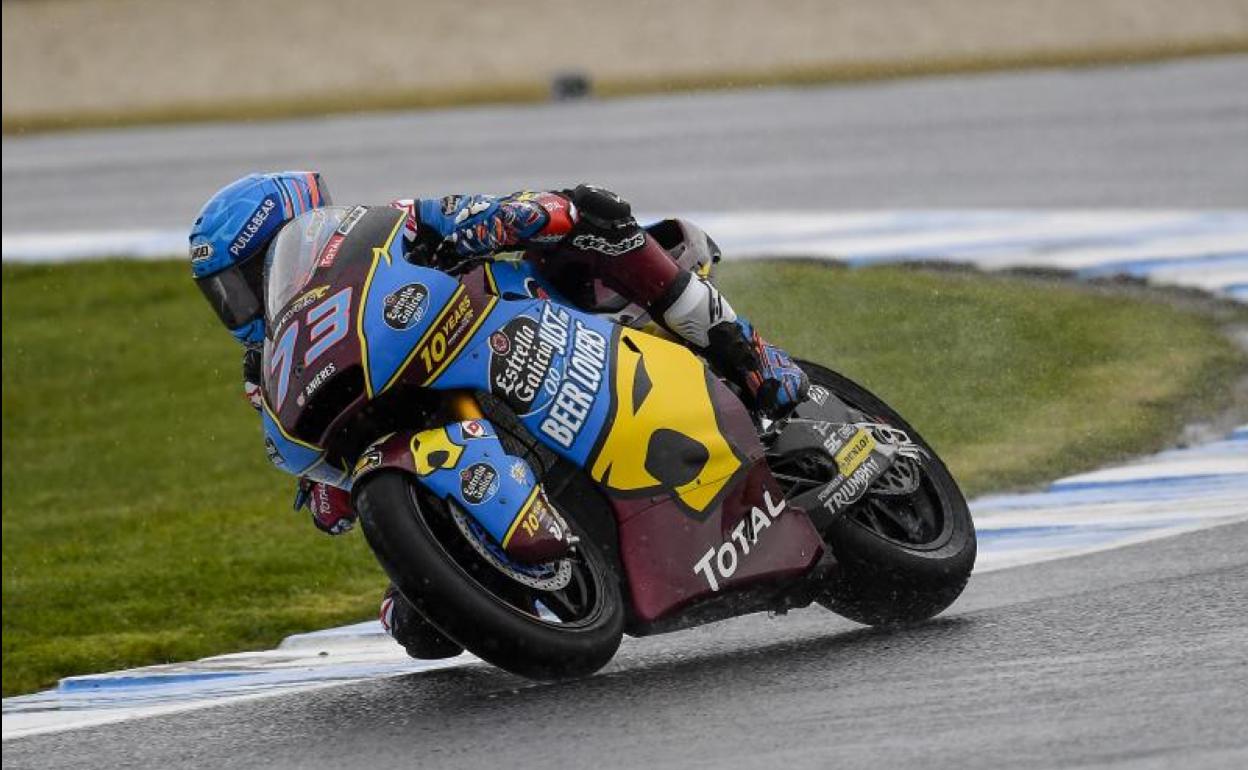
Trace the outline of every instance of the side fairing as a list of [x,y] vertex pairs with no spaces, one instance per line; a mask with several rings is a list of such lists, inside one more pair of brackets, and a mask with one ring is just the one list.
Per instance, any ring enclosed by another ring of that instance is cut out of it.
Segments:
[[766,466],[754,426],[741,402],[685,347],[546,300],[499,300],[458,359],[447,368],[433,387],[487,391],[507,402],[529,431],[558,454],[584,468],[611,499],[619,526],[620,548],[628,576],[635,617],[640,623],[650,623],[704,597],[759,581],[785,579],[808,569],[822,554],[820,540],[803,511],[788,504]]
[[366,374],[366,394],[371,397],[383,392],[400,380],[421,386],[431,384],[455,359],[489,312],[493,297],[474,299],[460,282],[437,270],[410,264],[399,254],[377,250],[363,288],[364,299],[357,315],[357,328]]
[[488,320],[437,382],[438,388],[464,388],[489,392],[505,400],[528,429],[557,452],[578,465],[586,466],[609,418],[612,352],[616,327],[608,322],[544,300],[499,300]]
[[546,300],[500,300],[484,325],[437,382],[438,388],[465,388],[489,392],[507,402],[529,431],[560,455],[584,468],[615,497],[655,504],[673,499],[683,514],[704,520],[721,500],[731,482],[742,477],[747,465],[762,455],[749,422],[729,429],[721,420],[722,404],[732,399],[700,360],[683,347]]

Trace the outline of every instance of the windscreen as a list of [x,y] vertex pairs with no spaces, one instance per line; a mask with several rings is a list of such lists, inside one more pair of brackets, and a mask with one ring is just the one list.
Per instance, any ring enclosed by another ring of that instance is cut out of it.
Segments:
[[345,217],[352,211],[351,207],[329,206],[306,212],[285,225],[270,246],[265,257],[266,310],[269,322],[295,297],[308,281],[315,267],[318,257]]

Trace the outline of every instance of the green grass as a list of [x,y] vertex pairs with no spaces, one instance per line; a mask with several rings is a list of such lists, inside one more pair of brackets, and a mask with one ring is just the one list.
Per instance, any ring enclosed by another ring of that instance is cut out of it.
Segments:
[[[3,690],[6,695],[50,685],[60,676],[173,660],[272,644],[288,633],[372,617],[384,579],[358,533],[332,540],[289,509],[293,482],[267,465],[254,412],[240,398],[238,351],[192,286],[184,264],[115,262],[54,267],[3,267]],[[845,271],[811,264],[731,264],[721,274],[728,296],[775,340],[859,379],[890,401],[933,441],[971,492],[1036,481],[1163,443],[1182,419],[1175,406],[1193,402],[1216,409],[1243,361],[1204,314],[1062,286],[892,269]]]
[[[1248,38],[1233,34],[1205,39],[1124,45],[1108,45],[963,55],[959,54],[878,61],[863,61],[716,72],[598,79],[592,84],[595,97],[612,98],[661,93],[783,86],[808,86],[1039,68],[1076,68],[1145,63],[1180,58],[1248,53]],[[271,120],[339,114],[439,108],[488,104],[528,104],[549,101],[551,85],[543,80],[489,82],[448,87],[403,88],[379,91],[356,89],[344,92],[228,99],[165,104],[147,107],[6,115],[0,123],[0,130],[6,135],[138,125]]]

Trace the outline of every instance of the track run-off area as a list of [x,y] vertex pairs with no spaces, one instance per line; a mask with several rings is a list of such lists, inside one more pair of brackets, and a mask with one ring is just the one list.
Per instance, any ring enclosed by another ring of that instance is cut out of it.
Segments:
[[[343,764],[487,766],[504,754],[517,767],[591,760],[605,768],[649,765],[810,766],[1242,766],[1248,762],[1248,668],[1243,589],[1248,583],[1248,425],[1208,442],[1056,482],[1037,492],[980,498],[972,503],[981,542],[978,568],[965,596],[938,620],[917,628],[889,633],[865,630],[817,608],[778,618],[754,616],[671,635],[629,641],[601,675],[573,684],[533,685],[466,657],[433,665],[411,661],[371,623],[288,639],[279,649],[65,680],[54,691],[4,700],[5,766],[338,766]],[[729,258],[780,256],[838,259],[853,264],[946,259],[985,268],[1055,268],[1085,279],[1128,276],[1248,302],[1248,58],[1226,58],[1117,69],[950,78],[846,88],[762,91],[529,108],[492,108],[308,122],[292,136],[291,124],[143,129],[5,140],[4,260],[49,261],[129,254],[158,259],[180,250],[197,203],[234,175],[258,168],[316,166],[327,172],[339,200],[383,200],[400,195],[564,185],[584,179],[616,188],[647,212],[687,212],[716,238]]]

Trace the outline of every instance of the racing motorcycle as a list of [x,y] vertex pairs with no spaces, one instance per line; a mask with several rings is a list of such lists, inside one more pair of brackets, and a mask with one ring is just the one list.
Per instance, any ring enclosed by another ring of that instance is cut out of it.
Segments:
[[[960,596],[975,560],[976,536],[963,494],[936,453],[896,411],[856,383],[814,362],[799,362],[811,379],[810,395],[789,417],[775,422],[753,416],[736,392],[687,347],[665,334],[642,309],[594,283],[574,303],[524,258],[462,263],[454,273],[410,261],[404,251],[402,210],[362,206],[313,209],[282,229],[266,257],[265,440],[270,460],[283,470],[350,489],[370,548],[397,588],[439,631],[488,662],[525,677],[548,680],[589,675],[611,660],[624,634],[650,635],[759,611],[783,612],[817,603],[855,621],[875,625],[914,623],[939,613]],[[682,265],[707,277],[719,254],[711,238],[686,221],[666,219],[646,231]]]

